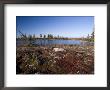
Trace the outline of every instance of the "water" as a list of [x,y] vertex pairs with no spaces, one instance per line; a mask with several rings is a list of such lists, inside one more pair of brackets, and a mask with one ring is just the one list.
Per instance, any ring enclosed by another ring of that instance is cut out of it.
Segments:
[[[78,40],[52,40],[42,39],[38,39],[34,41],[33,44],[36,45],[46,45],[59,44],[72,45],[93,45],[93,42],[90,42]],[[27,40],[27,42],[22,40],[17,40],[16,44],[19,45],[21,45],[29,43]]]

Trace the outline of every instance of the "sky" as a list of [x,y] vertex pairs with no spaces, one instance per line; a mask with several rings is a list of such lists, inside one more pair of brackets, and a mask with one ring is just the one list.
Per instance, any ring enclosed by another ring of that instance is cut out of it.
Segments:
[[16,16],[16,28],[17,32],[16,33],[18,37],[21,34],[18,32],[19,30],[23,33],[28,35],[31,34],[31,35],[36,34],[34,35],[39,36],[41,34],[45,35],[50,34],[55,35],[53,36],[57,36],[70,37],[76,38],[79,37],[86,37],[87,35],[92,33],[93,32],[94,24],[94,16]]

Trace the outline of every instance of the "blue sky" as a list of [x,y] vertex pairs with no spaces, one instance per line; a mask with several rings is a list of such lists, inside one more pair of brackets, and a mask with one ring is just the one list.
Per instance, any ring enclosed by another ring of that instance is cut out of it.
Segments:
[[52,35],[57,36],[59,35],[65,37],[84,37],[82,36],[86,37],[87,35],[92,33],[93,32],[94,22],[94,17],[92,16],[16,16],[16,22],[17,36],[19,36],[18,30],[19,30],[23,33],[26,33],[27,35],[32,34],[36,34],[34,35],[39,36],[39,34],[54,34]]

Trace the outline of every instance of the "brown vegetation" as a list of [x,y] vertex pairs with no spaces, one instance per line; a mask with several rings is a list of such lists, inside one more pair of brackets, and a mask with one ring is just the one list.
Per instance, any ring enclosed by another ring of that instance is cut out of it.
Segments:
[[[94,46],[88,46],[70,45],[51,45],[49,46],[35,46],[37,47],[31,46],[17,46],[16,57],[16,73],[19,74],[93,74],[94,72]],[[56,51],[52,50],[55,48],[62,48],[65,50],[63,51]]]

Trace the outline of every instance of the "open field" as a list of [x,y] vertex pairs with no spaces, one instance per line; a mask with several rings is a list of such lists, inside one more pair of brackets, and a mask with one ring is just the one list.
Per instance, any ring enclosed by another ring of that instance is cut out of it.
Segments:
[[47,46],[17,46],[16,49],[16,73],[19,74],[94,74],[94,46],[89,46],[71,45],[49,45]]

